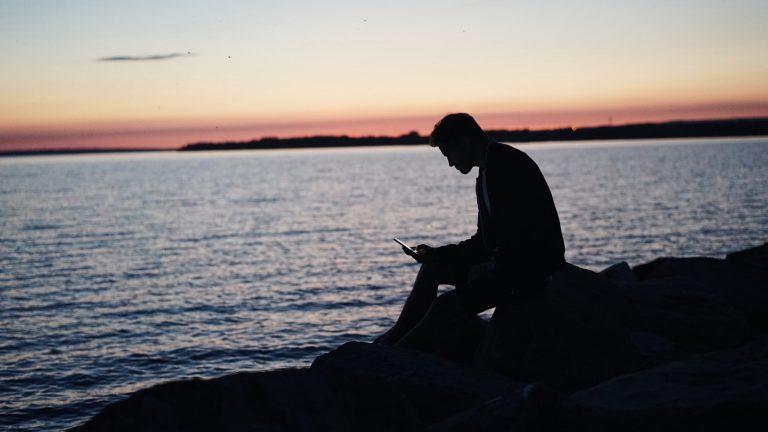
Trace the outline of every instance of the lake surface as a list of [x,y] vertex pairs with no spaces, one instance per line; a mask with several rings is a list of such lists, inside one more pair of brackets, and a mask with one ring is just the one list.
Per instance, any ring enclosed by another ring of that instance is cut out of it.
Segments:
[[[395,235],[408,242],[438,245],[464,239],[476,230],[475,171],[466,177],[449,167],[438,150],[427,148],[369,148],[242,152],[117,154],[0,158],[0,428],[19,430],[60,430],[80,423],[108,404],[136,390],[167,380],[308,365],[314,357],[350,340],[370,340],[391,325],[418,269],[391,239]],[[768,239],[768,138],[549,143],[518,146],[539,164],[550,185],[559,211],[569,262],[595,271],[623,260],[634,266],[661,256],[699,255],[721,257],[727,252],[761,244]]]

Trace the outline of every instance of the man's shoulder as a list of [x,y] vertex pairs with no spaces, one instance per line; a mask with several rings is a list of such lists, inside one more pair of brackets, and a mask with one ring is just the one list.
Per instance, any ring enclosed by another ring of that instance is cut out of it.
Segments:
[[496,142],[492,142],[489,148],[488,161],[489,165],[496,165],[504,168],[519,167],[532,163],[532,159],[524,152],[516,148],[506,144]]

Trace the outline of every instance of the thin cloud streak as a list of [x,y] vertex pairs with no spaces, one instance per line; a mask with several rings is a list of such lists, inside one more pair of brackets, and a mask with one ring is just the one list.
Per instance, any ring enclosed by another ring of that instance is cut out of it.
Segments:
[[133,61],[149,61],[164,60],[182,57],[192,56],[193,55],[190,51],[186,53],[177,53],[163,54],[143,56],[117,56],[105,57],[97,59],[97,61],[104,62],[110,62]]

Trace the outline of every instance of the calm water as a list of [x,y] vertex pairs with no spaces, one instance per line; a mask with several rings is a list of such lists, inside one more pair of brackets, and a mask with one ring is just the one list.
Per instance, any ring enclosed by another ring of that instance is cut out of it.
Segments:
[[[0,427],[22,430],[58,430],[82,422],[106,404],[157,382],[194,376],[213,377],[238,371],[306,365],[316,356],[349,340],[369,340],[392,324],[417,269],[390,239],[394,237],[437,245],[466,238],[475,229],[474,175],[461,176],[432,148],[389,148],[180,154],[171,153],[0,158]],[[718,255],[768,241],[768,139],[719,139],[521,145],[538,162],[550,184],[561,218],[569,262],[596,270],[623,260],[635,265],[663,255]]]

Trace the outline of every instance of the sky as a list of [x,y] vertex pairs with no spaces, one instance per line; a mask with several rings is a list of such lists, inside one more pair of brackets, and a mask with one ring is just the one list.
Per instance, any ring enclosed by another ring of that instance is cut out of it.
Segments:
[[287,137],[323,134],[396,135],[414,130],[427,135],[436,121],[448,112],[471,112],[485,129],[532,129],[673,120],[768,116],[768,1],[759,0],[530,1],[526,0],[412,1],[265,1],[221,0],[217,1],[1,0],[0,15],[0,150],[79,148],[177,148],[191,142],[241,140],[272,136]]

